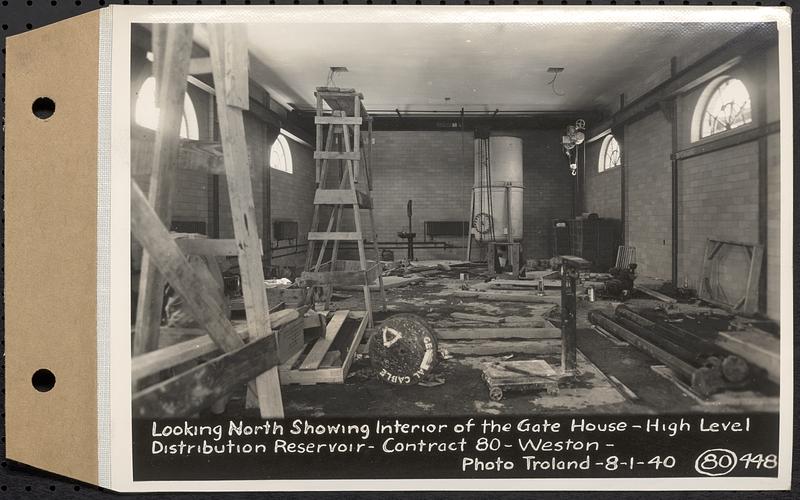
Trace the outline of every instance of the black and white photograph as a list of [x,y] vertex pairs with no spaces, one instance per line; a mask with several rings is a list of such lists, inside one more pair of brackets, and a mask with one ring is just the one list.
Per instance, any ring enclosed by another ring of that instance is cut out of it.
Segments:
[[[220,10],[168,10],[150,20],[130,16],[128,61],[130,200],[130,417],[132,482],[211,485],[214,481],[315,480],[526,480],[517,489],[538,489],[537,480],[562,479],[566,489],[609,488],[578,481],[597,478],[631,479],[644,488],[771,489],[790,468],[791,368],[791,101],[787,46],[788,18],[748,16],[730,7],[731,19],[673,8],[670,15],[631,9],[534,8],[433,10],[424,15],[404,9],[352,17],[349,9],[310,8],[301,15],[264,7],[215,17]],[[413,481],[400,489],[429,488]]]

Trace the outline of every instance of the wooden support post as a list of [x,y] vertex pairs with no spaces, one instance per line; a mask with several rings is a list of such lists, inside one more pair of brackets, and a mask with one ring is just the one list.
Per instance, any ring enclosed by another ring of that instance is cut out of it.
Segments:
[[562,373],[566,375],[574,375],[577,366],[576,355],[576,315],[577,303],[576,299],[578,270],[568,264],[562,263],[561,268],[561,277],[562,281],[561,290],[561,337],[562,341],[561,352],[561,363]]
[[[251,181],[242,110],[250,103],[248,98],[242,99],[243,87],[240,82],[247,83],[246,48],[242,39],[244,34],[230,25],[208,24],[214,84],[216,89],[219,124],[235,237],[240,250],[239,255],[243,295],[249,332],[251,340],[272,334],[261,258],[259,248],[259,237]],[[257,395],[262,418],[283,418],[283,408],[277,366],[256,378]],[[237,49],[245,52],[245,59],[230,53]]]
[[[160,104],[159,124],[156,133],[152,168],[149,185],[149,201],[161,223],[169,227],[171,220],[171,204],[175,181],[175,173],[180,143],[180,129],[186,90],[188,69],[192,45],[193,26],[189,24],[171,24],[164,28],[159,28],[154,35],[154,48],[156,82],[158,90],[157,99]],[[157,348],[165,281],[151,261],[150,257],[146,251],[142,258],[139,292],[137,303],[136,328],[133,341],[133,355],[143,354]]]

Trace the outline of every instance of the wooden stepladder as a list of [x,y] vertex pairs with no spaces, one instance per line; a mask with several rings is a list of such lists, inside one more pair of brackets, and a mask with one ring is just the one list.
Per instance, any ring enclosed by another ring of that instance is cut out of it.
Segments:
[[143,193],[134,180],[131,184],[131,231],[144,248],[133,350],[133,356],[153,355],[158,348],[164,284],[168,281],[181,296],[198,324],[206,331],[223,355],[199,366],[206,371],[190,370],[185,374],[139,390],[133,397],[134,416],[188,416],[223,399],[232,388],[248,382],[250,401],[256,398],[263,418],[283,418],[283,407],[277,368],[281,361],[270,319],[261,258],[261,250],[245,136],[243,113],[249,106],[248,50],[243,34],[234,25],[208,24],[210,60],[216,97],[222,153],[229,194],[235,238],[231,240],[193,240],[192,251],[206,255],[238,255],[247,321],[247,343],[215,301],[217,283],[206,269],[190,266],[183,248],[168,231],[171,219],[171,201],[174,196],[176,160],[181,146],[180,127],[193,42],[193,26],[188,24],[154,25],[153,48],[158,104],[160,111],[148,197]]
[[[316,93],[316,148],[315,152],[317,189],[315,194],[313,219],[308,238],[309,244],[303,282],[312,288],[324,288],[327,309],[334,284],[363,286],[367,322],[369,327],[373,326],[370,284],[377,280],[385,311],[386,302],[381,273],[380,253],[373,209],[371,168],[372,120],[362,103],[363,96],[352,89],[318,87]],[[337,260],[341,241],[354,241],[357,245],[359,258],[357,270],[348,269]],[[366,257],[365,240],[360,214],[361,208],[369,211],[370,235],[375,256],[373,262],[368,262]],[[346,206],[353,209],[353,231],[342,231],[342,217]],[[320,221],[320,208],[324,206],[332,207],[325,230],[317,231]],[[339,179],[328,179],[333,162],[339,163]],[[333,241],[330,261],[324,262],[329,241]],[[365,142],[361,128],[366,120],[368,127]],[[315,261],[316,241],[322,241]],[[324,103],[331,109],[330,115],[324,111]],[[338,187],[330,188],[331,184]]]

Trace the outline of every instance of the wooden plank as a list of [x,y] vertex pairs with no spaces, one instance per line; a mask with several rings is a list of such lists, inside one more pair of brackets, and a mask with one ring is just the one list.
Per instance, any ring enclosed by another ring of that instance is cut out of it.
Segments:
[[[524,320],[517,320],[509,321],[505,320],[500,323],[495,323],[498,327],[513,328],[554,328],[553,324],[541,317],[531,317]],[[444,319],[431,322],[437,330],[440,328],[483,328],[493,324],[474,320],[454,320]]]
[[322,241],[329,240],[352,241],[362,241],[364,236],[359,232],[318,232],[312,231],[308,232],[307,239],[309,240]]
[[[178,245],[185,254],[190,255],[219,256],[238,256],[239,250],[236,239],[217,239],[195,238],[182,238],[177,240]],[[263,246],[259,238],[260,255],[263,255]]]
[[[169,226],[172,216],[171,202],[173,197],[180,137],[180,129],[186,90],[189,59],[191,54],[193,26],[189,24],[170,24],[156,37],[154,51],[156,68],[160,68],[157,80],[157,100],[161,109],[152,160],[153,167],[150,175],[148,199],[158,222]],[[150,255],[146,251],[142,257],[138,298],[137,303],[136,329],[133,341],[133,355],[142,354],[157,348],[159,328],[163,303],[163,292],[165,281],[151,261]]]
[[[320,189],[315,192],[314,205],[352,205],[354,202],[352,190],[347,189]],[[370,196],[360,191],[356,191],[357,203],[360,208],[372,208],[372,201]]]
[[543,339],[541,340],[521,340],[513,341],[491,340],[461,340],[454,342],[440,342],[438,347],[446,349],[451,354],[471,356],[491,356],[509,354],[527,354],[550,355],[557,356],[561,351],[561,341],[553,339]]
[[320,383],[340,384],[344,383],[344,373],[342,368],[337,367],[335,368],[322,368],[315,370],[304,371],[302,370],[280,370],[280,376],[281,384],[286,385],[290,384],[313,385]]
[[[425,281],[425,277],[411,277],[387,276],[383,278],[383,289],[389,289],[396,288],[418,283]],[[360,291],[362,288],[364,283],[363,281],[357,284],[338,282],[334,282],[334,289],[348,291]],[[375,291],[380,291],[380,283],[374,283],[370,285],[370,290]]]
[[[242,109],[247,109],[248,98],[247,52],[242,32],[238,26],[227,24],[207,24],[210,38],[209,47],[212,60],[214,85],[218,96],[225,95],[225,99],[217,98],[217,113],[219,124],[235,238],[239,249],[239,259],[243,296],[251,341],[272,333],[260,251],[260,243],[251,180],[251,172],[246,142]],[[283,418],[283,408],[277,367],[261,375],[256,379],[257,394],[261,418]],[[237,48],[240,53],[233,55]],[[229,92],[229,84],[234,86]]]
[[480,301],[523,302],[526,303],[550,303],[561,304],[561,299],[560,294],[556,295],[551,294],[539,295],[532,293],[503,293],[500,291],[493,292],[464,290],[457,290],[452,293],[452,296],[468,299],[471,298]]
[[[132,383],[141,379],[185,362],[219,351],[219,348],[203,329],[195,328],[175,328],[161,327],[162,334],[175,335],[172,331],[180,331],[180,336],[194,336],[195,338],[132,358]],[[278,345],[282,347],[280,340],[283,327],[299,318],[298,311],[291,309],[282,314],[272,315],[276,320],[272,322],[278,338]],[[237,333],[242,340],[247,339],[248,333],[246,324],[241,324],[236,327]],[[287,351],[279,349],[279,357],[283,362],[291,355],[295,354],[296,349]]]
[[224,77],[224,91],[220,93],[216,71],[214,78],[218,99],[220,94],[224,95],[224,104],[236,107],[242,110],[248,110],[250,105],[249,98],[249,54],[246,36],[241,26],[229,23],[221,25],[219,31],[221,44],[217,47],[222,50],[215,59],[213,51],[211,57],[221,63],[222,76]]
[[729,331],[721,332],[713,339],[714,344],[730,352],[767,371],[768,378],[778,384],[780,377],[780,341],[768,333],[755,330],[748,331]]
[[759,309],[759,294],[764,246],[760,245],[756,245],[752,247],[750,263],[745,289],[745,294],[743,298],[743,304],[739,309],[742,314],[751,315],[757,313]]
[[361,117],[343,116],[315,116],[315,124],[326,125],[361,125],[363,120]]
[[[538,289],[538,281],[525,281],[527,282],[507,283],[499,283],[491,282],[487,284],[487,288],[495,290],[534,290]],[[549,279],[542,280],[545,288],[560,288],[561,286],[560,280],[554,280]]]
[[436,334],[439,339],[449,340],[462,339],[509,339],[513,338],[528,339],[561,339],[561,330],[558,328],[511,328],[507,327],[489,328],[466,328],[436,328]]
[[211,61],[210,57],[205,57],[201,58],[191,58],[189,68],[189,73],[193,75],[202,74],[208,74],[212,73]]
[[[224,174],[224,165],[222,155],[221,146],[218,142],[193,140],[181,138],[176,168],[180,170],[187,170],[215,175]],[[132,153],[131,170],[131,175],[151,175],[153,166],[152,162],[155,140],[155,132],[132,123],[131,128],[131,149]]]
[[259,338],[232,352],[224,354],[199,366],[135,394],[132,401],[133,417],[138,418],[158,418],[185,417],[208,407],[231,392],[235,388],[269,369],[277,366],[279,362],[275,336]]
[[646,294],[663,302],[672,304],[677,303],[677,300],[673,298],[660,293],[656,291],[646,287],[642,285],[635,285],[634,288],[636,290]]
[[363,286],[366,280],[366,271],[355,270],[357,271],[310,272],[308,271],[302,273],[300,279],[301,286],[312,286],[343,285],[359,285]]
[[313,370],[318,369],[322,360],[341,329],[343,324],[346,319],[349,312],[348,310],[341,310],[334,313],[333,317],[329,322],[326,328],[325,337],[317,341],[310,351],[301,365],[299,370]]
[[341,352],[337,350],[335,351],[330,351],[326,353],[320,365],[320,368],[336,368],[341,366],[342,361]]
[[356,161],[360,160],[360,153],[351,152],[323,151],[314,151],[314,159],[326,160],[347,160]]
[[505,318],[501,317],[488,316],[480,314],[476,314],[456,312],[453,312],[449,315],[454,318],[480,322],[485,323],[493,323],[498,324],[503,322]]
[[215,282],[206,267],[193,268],[181,252],[176,242],[161,223],[153,208],[149,205],[138,185],[131,179],[131,232],[148,253],[155,267],[167,278],[169,282],[182,297],[197,322],[205,327],[209,334],[224,351],[236,350],[244,344],[238,336],[233,326],[221,309],[212,292]]
[[350,344],[345,358],[342,364],[342,381],[344,381],[355,357],[355,355],[370,321],[370,314],[365,314],[361,321],[357,330]]

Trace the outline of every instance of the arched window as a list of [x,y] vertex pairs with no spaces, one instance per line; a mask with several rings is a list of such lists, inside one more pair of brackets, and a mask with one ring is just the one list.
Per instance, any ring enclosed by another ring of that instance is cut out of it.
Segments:
[[[155,82],[155,78],[151,76],[146,79],[142,84],[138,92],[135,105],[134,116],[135,122],[139,125],[149,129],[156,130],[158,126],[160,109],[156,107]],[[195,108],[187,92],[184,102],[184,112],[182,117],[180,135],[181,137],[195,140],[199,139],[199,126]]]
[[752,122],[751,98],[747,88],[741,80],[726,76],[715,78],[705,89],[698,100],[693,117],[691,135],[692,142],[712,135],[728,131]]
[[273,144],[270,153],[270,167],[290,174],[293,172],[291,152],[288,142],[283,135],[279,135],[277,139]]
[[621,164],[621,156],[620,147],[618,141],[609,133],[604,139],[602,143],[598,165],[598,171],[602,172],[618,166]]

